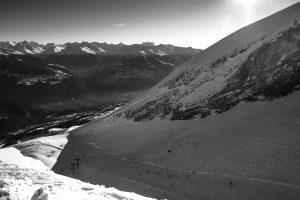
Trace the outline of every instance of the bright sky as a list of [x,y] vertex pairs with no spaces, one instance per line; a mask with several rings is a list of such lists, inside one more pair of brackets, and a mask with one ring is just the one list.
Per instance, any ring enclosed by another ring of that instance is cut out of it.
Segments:
[[158,44],[171,44],[179,46],[190,46],[204,49],[226,36],[244,26],[267,16],[293,4],[300,1],[300,0],[71,0],[53,0],[49,1],[35,0],[10,0],[0,2],[0,41],[17,41],[30,40],[44,43],[53,42],[58,43],[88,41],[95,41],[111,43],[117,43],[122,42],[126,44],[141,43],[147,41],[152,41]]

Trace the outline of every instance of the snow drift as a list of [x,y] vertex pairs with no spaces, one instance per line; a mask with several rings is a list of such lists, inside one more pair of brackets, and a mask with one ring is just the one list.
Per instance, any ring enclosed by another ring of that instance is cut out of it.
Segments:
[[1,197],[13,200],[29,200],[34,194],[38,197],[38,189],[42,188],[42,192],[45,194],[43,199],[47,196],[53,200],[72,199],[76,200],[89,199],[89,200],[98,199],[108,200],[119,199],[145,200],[150,199],[133,193],[119,191],[114,188],[105,188],[104,186],[94,185],[56,174],[51,171],[39,161],[22,155],[16,148],[5,148],[0,150],[0,165],[1,169],[0,173],[1,181],[1,190],[0,188]]

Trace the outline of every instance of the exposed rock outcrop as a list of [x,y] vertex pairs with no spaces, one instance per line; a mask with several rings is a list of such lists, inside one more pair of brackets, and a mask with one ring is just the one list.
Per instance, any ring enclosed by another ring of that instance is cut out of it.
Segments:
[[[268,39],[263,38],[259,41],[251,42],[250,44],[235,50],[227,55],[217,59],[208,66],[179,73],[177,76],[162,83],[158,88],[165,88],[171,91],[162,94],[151,101],[140,107],[130,110],[125,111],[125,118],[137,121],[148,120],[157,117],[163,118],[169,115],[172,120],[179,120],[190,119],[197,114],[201,117],[206,117],[212,112],[221,113],[228,110],[242,101],[269,100],[275,98],[284,96],[296,90],[300,89],[300,24],[296,19],[295,22],[291,27],[275,36]],[[201,88],[206,84],[210,84],[217,88],[212,92],[207,92],[197,97],[189,98],[188,96]],[[221,87],[212,85],[218,83],[219,79],[226,83]],[[244,58],[242,54],[246,55],[244,61],[238,62],[236,60]],[[231,69],[228,67],[233,63],[239,63]]]
[[48,200],[48,194],[42,189],[44,188],[41,188],[37,190],[33,195],[31,199],[32,200]]

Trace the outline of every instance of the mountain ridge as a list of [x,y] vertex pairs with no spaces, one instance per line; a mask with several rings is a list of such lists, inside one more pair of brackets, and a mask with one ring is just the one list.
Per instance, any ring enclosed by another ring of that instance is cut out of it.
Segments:
[[[144,54],[133,55],[122,51],[121,54],[92,54],[77,48],[82,52],[74,54],[61,54],[57,53],[51,54],[45,54],[35,53],[0,55],[0,92],[5,95],[0,95],[0,131],[3,138],[7,131],[16,131],[15,128],[22,128],[45,118],[40,115],[47,114],[49,110],[56,112],[63,110],[83,108],[102,105],[102,104],[126,102],[133,98],[156,83],[196,53],[183,50],[182,53],[166,55],[161,55],[154,53],[148,55]],[[27,50],[32,52],[33,50],[26,47]],[[139,45],[138,48],[145,48]],[[36,115],[36,111],[41,114]],[[37,45],[35,42],[31,45]],[[25,117],[24,112],[27,113]]]
[[40,55],[63,54],[82,54],[107,55],[158,55],[162,56],[178,54],[196,54],[202,51],[199,49],[195,49],[191,47],[179,47],[172,45],[168,44],[166,45],[162,44],[156,45],[154,43],[146,42],[139,44],[126,45],[122,43],[118,44],[111,44],[96,42],[69,42],[62,44],[46,43],[48,44],[40,44],[36,42],[30,41],[25,41],[19,42],[0,42],[0,54],[7,55],[15,54],[20,55]]
[[[191,106],[188,104],[194,104],[189,98],[194,99],[203,97],[204,102],[210,98],[210,93],[215,93],[222,89],[221,87],[227,85],[226,81],[220,82],[223,79],[236,72],[239,68],[248,58],[256,50],[263,45],[267,46],[267,43],[274,42],[280,35],[295,23],[298,32],[299,26],[299,18],[300,2],[294,5],[257,22],[241,29],[221,40],[204,51],[186,62],[153,87],[150,92],[143,97],[143,101],[140,101],[132,106],[133,111],[141,104],[145,104],[155,100],[159,100],[162,95],[168,96],[163,101],[169,102],[169,95],[175,100],[170,100],[172,104],[176,102],[182,103]],[[172,108],[168,109],[179,109],[185,106],[180,105],[180,108],[176,108],[178,105],[171,105]],[[278,63],[281,58],[276,57]],[[219,76],[218,73],[227,73]],[[177,84],[170,87],[168,84]],[[239,37],[232,38],[235,34]],[[268,19],[273,19],[270,23]],[[266,26],[266,30],[261,28]],[[205,86],[206,82],[210,85]],[[282,19],[281,20],[282,16],[287,16]],[[128,107],[129,113],[131,108]],[[203,114],[207,115],[204,110]],[[296,52],[294,56],[298,56]],[[297,38],[295,42],[297,44]]]
[[[106,117],[92,122],[71,132],[68,138],[69,141],[59,157],[53,169],[57,172],[67,175],[71,173],[67,168],[74,157],[85,159],[83,171],[78,170],[76,178],[97,183],[113,184],[117,187],[128,188],[129,183],[125,181],[114,181],[102,175],[106,173],[114,174],[115,179],[122,177],[151,185],[166,191],[166,195],[156,194],[156,198],[172,198],[168,193],[191,199],[283,199],[290,195],[288,199],[298,199],[300,194],[299,186],[300,182],[299,137],[299,116],[300,44],[300,2],[292,6],[237,31],[185,62],[153,87],[117,111]],[[149,191],[139,191],[139,193],[149,194]],[[132,186],[129,190],[138,190]]]

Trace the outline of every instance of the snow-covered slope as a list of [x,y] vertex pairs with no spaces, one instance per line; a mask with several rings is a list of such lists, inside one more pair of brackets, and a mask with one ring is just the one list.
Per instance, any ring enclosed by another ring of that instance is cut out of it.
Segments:
[[[219,115],[212,115],[203,119],[199,118],[183,121],[175,121],[156,119],[143,122],[135,122],[117,119],[109,119],[98,122],[94,122],[87,126],[78,129],[69,135],[67,144],[54,167],[54,171],[72,177],[72,171],[68,169],[69,164],[76,158],[80,158],[82,167],[75,172],[75,177],[82,180],[113,186],[117,188],[159,198],[178,199],[292,199],[298,199],[300,194],[300,175],[299,145],[300,109],[299,105],[300,93],[297,92],[286,97],[270,102],[264,101],[240,104],[229,111]],[[136,187],[137,182],[149,185],[141,188]],[[230,186],[229,182],[233,182],[233,187]],[[149,186],[155,187],[149,190]]]
[[89,48],[85,46],[80,48],[82,49],[81,50],[87,53],[92,54],[96,54],[94,51]]
[[[115,113],[103,119],[91,123],[76,130],[69,135],[67,144],[54,167],[55,171],[67,175],[72,174],[67,168],[74,158],[81,158],[83,170],[78,170],[75,176],[83,180],[114,185],[119,188],[133,189],[143,194],[153,194],[156,198],[186,199],[298,199],[300,195],[299,123],[300,115],[299,108],[300,93],[295,91],[299,89],[300,72],[299,67],[300,60],[299,33],[300,2],[284,10],[235,32],[186,62],[154,87]],[[153,189],[136,187],[137,182],[149,185]]]
[[65,49],[67,47],[63,45],[56,45],[54,48],[54,52],[57,53]]
[[[58,134],[52,136],[42,137],[35,139],[23,142],[13,145],[11,146],[17,149],[25,156],[31,157],[39,160],[50,169],[53,167],[57,160],[57,158],[64,147],[66,145],[67,141],[66,137],[67,137],[69,131],[65,131],[64,129],[60,130],[59,129],[57,130],[52,130],[58,132]],[[62,132],[66,132],[63,134],[59,134],[59,131]],[[76,126],[74,129],[77,128]]]
[[94,185],[56,174],[51,171],[39,161],[22,155],[17,149],[11,148],[0,149],[0,179],[1,177],[0,185],[1,199],[22,200],[29,200],[37,190],[41,188],[43,189],[43,193],[48,195],[48,198],[52,200],[61,200],[65,199],[80,200],[85,199],[92,200],[96,199],[111,200],[124,199],[149,200],[152,198],[147,198],[133,193],[123,192],[113,188],[105,188],[104,186]]
[[[291,91],[293,87],[297,87],[299,76],[299,55],[300,21],[299,19],[300,3],[293,6],[244,28],[228,36],[185,63],[159,83],[143,96],[138,99],[144,99],[133,105],[126,108],[125,117],[138,121],[159,116],[164,117],[170,114],[172,119],[183,119],[198,115],[206,116],[215,111],[220,112],[232,107],[242,100],[253,99],[260,95],[271,96],[281,95],[282,91],[278,91],[278,94],[269,94],[276,86],[284,74],[291,79],[292,84],[286,83],[291,88],[283,90]],[[287,87],[283,84],[282,88]]]

